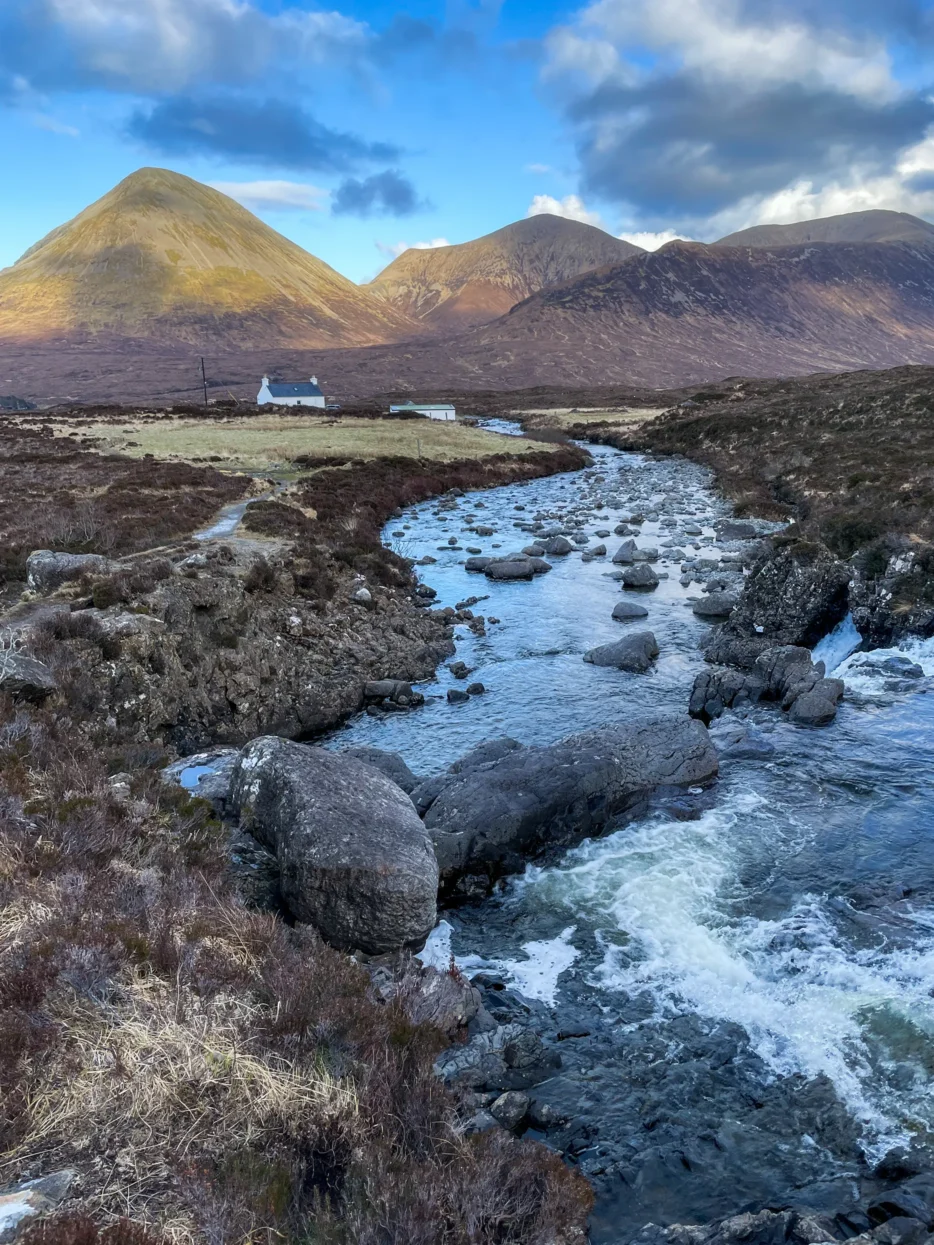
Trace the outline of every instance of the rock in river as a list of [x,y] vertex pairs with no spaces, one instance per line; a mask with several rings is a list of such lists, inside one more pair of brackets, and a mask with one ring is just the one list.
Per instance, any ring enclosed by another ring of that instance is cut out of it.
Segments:
[[641,562],[634,565],[626,567],[623,573],[621,583],[627,589],[651,590],[657,587],[660,581],[657,574],[647,562]]
[[624,600],[616,604],[612,612],[612,618],[618,621],[630,621],[648,617],[649,612],[645,607],[630,601]]
[[334,946],[376,954],[422,945],[435,922],[438,870],[429,839],[408,796],[384,774],[355,758],[269,736],[254,740],[242,751],[234,772],[232,799],[244,828],[275,853],[279,863],[283,903],[297,920],[311,924]]
[[629,634],[618,640],[597,647],[585,653],[583,661],[599,666],[610,666],[630,672],[643,673],[650,668],[653,660],[658,656],[659,648],[654,634],[648,630]]
[[553,745],[513,748],[492,762],[472,767],[459,775],[449,774],[427,811],[424,821],[434,842],[443,881],[452,886],[462,874],[496,875],[523,869],[529,857],[542,848],[561,845],[600,831],[612,817],[644,805],[649,792],[659,787],[693,785],[717,774],[717,754],[702,724],[682,717],[655,717],[631,723],[607,725],[568,738]]

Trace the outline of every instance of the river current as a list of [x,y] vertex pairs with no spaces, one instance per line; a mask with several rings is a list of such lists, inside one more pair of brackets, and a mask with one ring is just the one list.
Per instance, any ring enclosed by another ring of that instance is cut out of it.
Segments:
[[[695,1222],[788,1200],[834,1211],[856,1195],[859,1173],[893,1146],[927,1138],[934,1127],[934,856],[934,641],[909,647],[924,677],[899,678],[883,665],[890,653],[850,653],[858,637],[845,623],[819,652],[848,688],[835,724],[819,731],[793,728],[772,705],[750,714],[753,744],[723,754],[720,779],[689,813],[662,807],[509,882],[492,899],[446,912],[423,956],[444,965],[452,952],[465,971],[498,974],[514,1007],[580,1036],[562,1043],[563,1066],[553,1088],[577,1118],[569,1149],[598,1189],[593,1241],[626,1242],[646,1223]],[[368,744],[398,752],[420,776],[440,771],[482,740],[508,734],[524,743],[547,743],[601,723],[663,712],[684,713],[707,625],[689,610],[698,586],[682,587],[669,539],[691,559],[739,548],[716,541],[714,524],[731,512],[702,468],[680,460],[659,461],[593,446],[594,466],[576,473],[428,502],[386,525],[385,543],[416,560],[440,607],[485,595],[472,609],[496,620],[481,637],[459,626],[457,655],[488,690],[460,705],[447,702],[447,689],[465,686],[442,667],[416,712],[359,716],[327,741],[332,746]],[[496,583],[464,569],[468,547],[490,555],[528,545],[533,522],[608,548],[608,557],[552,556],[553,571],[530,582]],[[622,594],[609,560],[622,538],[611,533],[637,511],[645,516],[636,544],[659,546],[661,583],[652,594],[624,594],[647,606],[648,619],[623,625],[610,617]],[[630,674],[583,663],[584,651],[621,635],[625,625],[653,630],[662,653],[650,674]]]

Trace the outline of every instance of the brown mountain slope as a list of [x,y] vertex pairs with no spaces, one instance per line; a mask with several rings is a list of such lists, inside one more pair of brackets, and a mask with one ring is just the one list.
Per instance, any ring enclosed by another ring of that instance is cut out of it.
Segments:
[[934,225],[925,220],[906,213],[884,210],[868,210],[784,225],[772,224],[757,226],[733,233],[718,240],[714,245],[725,246],[777,247],[810,243],[910,242],[920,244],[934,245]]
[[468,243],[429,249],[410,249],[398,257],[367,287],[407,314],[438,330],[455,331],[493,320],[530,295],[550,285],[567,280],[587,271],[624,261],[641,250],[592,226],[545,213],[515,223]]
[[132,174],[71,221],[53,230],[11,267],[0,272],[0,339],[34,341],[75,334],[111,334],[202,345],[315,347],[364,344],[397,339],[416,329],[402,313],[359,287],[263,223],[234,200],[194,180],[167,170],[148,168]]

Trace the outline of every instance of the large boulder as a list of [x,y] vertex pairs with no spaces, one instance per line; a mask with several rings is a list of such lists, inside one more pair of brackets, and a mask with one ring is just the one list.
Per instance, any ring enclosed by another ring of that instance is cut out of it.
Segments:
[[632,564],[635,560],[635,555],[636,545],[634,539],[628,539],[621,545],[613,555],[612,562],[618,565],[627,565]]
[[708,660],[735,665],[752,665],[759,653],[777,646],[793,645],[810,649],[845,617],[848,607],[848,591],[853,568],[838,559],[822,545],[799,540],[781,548],[758,562],[744,584],[742,592],[729,620],[710,637],[704,650]]
[[535,572],[530,558],[524,558],[520,560],[506,561],[495,560],[488,563],[484,570],[485,575],[489,578],[495,580],[531,580]]
[[657,587],[660,582],[658,576],[648,563],[641,562],[631,566],[627,566],[623,572],[621,582],[625,588],[640,590],[651,590]]
[[612,613],[612,617],[614,620],[626,622],[648,617],[649,611],[643,606],[631,601],[624,600],[617,603],[614,607]]
[[630,672],[643,673],[649,670],[653,660],[659,655],[659,648],[654,634],[648,630],[629,634],[618,640],[597,647],[584,654],[583,661],[599,666],[610,666]]
[[77,579],[86,573],[101,574],[117,569],[116,565],[103,556],[94,554],[72,554],[38,549],[30,554],[26,562],[28,588],[39,593],[52,592],[66,582]]
[[231,799],[244,827],[275,854],[279,863],[283,904],[297,920],[313,925],[331,945],[376,954],[422,945],[435,924],[438,871],[431,843],[409,797],[385,775],[359,759],[273,737],[260,737],[243,749],[234,771]]
[[692,611],[697,616],[703,618],[719,619],[729,617],[737,605],[737,596],[727,592],[712,592],[691,602]]
[[38,703],[46,699],[58,687],[50,669],[42,662],[23,653],[0,649],[0,693],[11,695],[13,699]]
[[568,738],[554,745],[513,749],[495,761],[450,777],[429,807],[424,820],[435,846],[444,885],[453,885],[462,874],[494,876],[523,869],[528,858],[543,848],[563,845],[603,829],[612,818],[644,805],[649,792],[663,786],[686,786],[705,781],[717,774],[717,755],[704,726],[685,717],[657,717],[633,723],[607,725]]
[[573,543],[565,537],[561,535],[557,535],[544,541],[543,546],[546,554],[554,556],[566,555],[571,553],[574,549]]
[[504,736],[484,741],[451,765],[448,770],[427,779],[419,784],[410,794],[417,810],[422,817],[440,793],[452,780],[452,776],[489,764],[514,751],[524,747],[517,740]]

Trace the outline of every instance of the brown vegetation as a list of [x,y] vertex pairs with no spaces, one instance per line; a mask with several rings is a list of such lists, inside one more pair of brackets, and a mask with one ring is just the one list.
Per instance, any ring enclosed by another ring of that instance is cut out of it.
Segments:
[[316,1241],[330,1245],[540,1243],[569,1239],[588,1211],[589,1189],[550,1152],[503,1137],[467,1139],[457,1131],[457,1104],[433,1075],[432,1062],[444,1040],[438,1031],[411,1023],[402,1002],[381,1003],[357,962],[324,946],[313,933],[246,909],[226,881],[223,831],[207,804],[161,782],[155,749],[98,750],[85,746],[66,708],[45,712],[0,703],[0,1126],[4,1178],[29,1177],[70,1164],[80,1172],[74,1207],[30,1234],[34,1245],[149,1245],[158,1241]]

